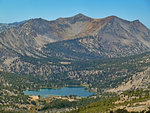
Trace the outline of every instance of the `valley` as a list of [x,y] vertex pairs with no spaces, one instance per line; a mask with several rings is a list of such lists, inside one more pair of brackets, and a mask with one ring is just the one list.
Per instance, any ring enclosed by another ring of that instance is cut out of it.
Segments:
[[[144,54],[127,57],[120,58],[106,59],[87,60],[80,62],[82,61],[68,61],[71,63],[67,64],[63,64],[58,61],[49,64],[45,64],[44,60],[43,59],[41,63],[39,59],[39,64],[42,63],[42,65],[52,65],[58,68],[57,73],[54,73],[49,76],[42,74],[44,75],[38,75],[33,73],[33,75],[28,75],[14,74],[5,72],[1,72],[0,74],[2,79],[1,80],[1,94],[1,105],[6,105],[2,107],[3,109],[7,108],[14,108],[11,106],[24,106],[24,108],[18,108],[17,112],[18,111],[22,110],[27,112],[28,111],[27,106],[32,106],[30,110],[31,110],[33,106],[35,106],[32,102],[29,96],[25,96],[23,93],[24,90],[34,90],[36,89],[49,87],[56,88],[74,85],[86,85],[86,86],[89,91],[93,91],[96,92],[97,96],[85,98],[83,102],[86,103],[87,100],[88,104],[84,104],[84,106],[89,104],[88,99],[89,98],[91,103],[95,101],[96,102],[100,102],[107,97],[107,98],[112,97],[116,98],[117,94],[120,94],[117,96],[125,96],[126,98],[126,99],[122,101],[125,102],[122,106],[131,101],[133,101],[129,99],[131,95],[134,95],[134,93],[129,94],[127,93],[129,95],[128,99],[126,96],[126,92],[125,94],[122,92],[126,91],[135,90],[141,89],[146,91],[149,90],[149,86],[150,84],[148,80],[150,80],[145,78],[148,74],[148,67],[150,67],[150,63],[149,61],[150,57],[150,53],[144,53]],[[145,97],[147,101],[149,97],[149,93],[146,94],[142,93],[143,96],[138,95],[138,96],[133,96],[133,97],[138,99],[134,100],[133,103],[138,102],[144,101],[143,97],[144,99]],[[140,86],[136,86],[135,82],[131,82],[130,81],[137,81],[137,76],[140,81],[140,78],[143,79],[140,83]],[[41,106],[42,103],[37,103],[40,101],[46,101],[45,99],[40,97],[41,99],[36,100],[37,104]],[[79,105],[73,104],[73,107],[71,103],[71,108],[66,106],[65,109],[67,108],[72,109],[72,106],[74,109]],[[50,109],[51,112],[52,109],[58,109],[57,107],[54,107],[50,108],[46,108],[46,110]],[[64,66],[65,71],[63,70],[59,71],[60,67],[61,67]],[[61,97],[60,99],[53,97],[54,100],[57,99],[59,100],[57,101],[61,101]],[[33,59],[30,63],[28,59],[28,63],[34,64]],[[17,97],[17,100],[10,100],[15,97]],[[127,86],[128,82],[130,83],[130,87]],[[120,101],[115,99],[116,103]],[[139,96],[141,96],[140,100],[138,100]],[[117,109],[118,104],[117,107],[115,104],[112,106],[116,106],[116,109]],[[80,104],[80,100],[77,99],[77,100]],[[147,81],[145,83],[144,77]],[[73,98],[78,98],[76,97],[71,97]],[[118,107],[118,108],[122,108],[123,107]],[[108,93],[107,95],[104,93]],[[107,108],[111,110],[109,107]],[[34,60],[37,61],[37,59]],[[27,63],[27,58],[26,61]],[[124,88],[119,88],[122,87]],[[10,98],[7,97],[9,96]],[[7,98],[8,100],[5,99]]]
[[[150,112],[150,92],[150,77],[149,79],[150,71],[150,30],[138,20],[130,21],[122,19],[116,16],[111,16],[99,19],[95,19],[82,14],[78,14],[74,16],[65,18],[60,18],[50,21],[40,18],[31,19],[23,22],[15,23],[11,26],[4,24],[0,25],[1,30],[0,33],[0,112],[5,113],[26,113],[33,112],[42,113],[57,112],[80,113],[131,113],[146,113]],[[23,91],[29,91],[31,90],[37,92],[41,89],[46,88],[59,89],[71,86],[84,86],[86,91],[94,92],[96,94],[83,97],[72,94],[59,96],[53,96],[43,97],[39,95],[25,95]]]

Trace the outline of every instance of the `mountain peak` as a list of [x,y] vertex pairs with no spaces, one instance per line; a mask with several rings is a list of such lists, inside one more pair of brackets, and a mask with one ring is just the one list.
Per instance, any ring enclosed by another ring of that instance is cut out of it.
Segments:
[[62,18],[62,17],[55,20],[60,21],[68,21],[72,23],[75,23],[79,21],[90,21],[92,18],[89,17],[84,15],[85,14],[80,13],[76,15],[71,17]]
[[74,16],[75,17],[88,17],[84,15],[85,14],[80,13]]
[[72,17],[77,18],[91,18],[81,13],[80,13]]
[[80,13],[70,18],[73,22],[80,21],[89,21],[93,18],[91,18]]
[[113,16],[109,16],[103,19],[105,20],[105,21],[113,23],[117,23],[121,24],[124,23],[129,24],[130,22],[130,21],[120,18],[116,16],[112,15]]
[[109,16],[104,19],[108,20],[112,20],[119,19],[119,17],[112,15],[113,16]]
[[40,18],[33,18],[29,20],[24,23],[23,25],[28,25],[26,24],[36,26],[42,25],[46,25],[48,21],[44,19]]
[[147,29],[147,28],[144,24],[139,21],[141,20],[135,20],[131,22],[135,24],[133,25],[137,25],[135,26],[142,28],[143,31],[143,29]]
[[118,19],[118,17],[113,15],[112,16],[104,17],[106,18],[101,18],[101,20],[108,21],[112,21]]
[[31,18],[33,19],[28,20],[32,22],[33,21],[48,21],[41,18]]
[[114,19],[115,18],[119,18],[117,16],[113,15],[112,16],[108,16],[108,18]]
[[131,21],[134,23],[142,23],[138,20],[133,20],[135,21]]

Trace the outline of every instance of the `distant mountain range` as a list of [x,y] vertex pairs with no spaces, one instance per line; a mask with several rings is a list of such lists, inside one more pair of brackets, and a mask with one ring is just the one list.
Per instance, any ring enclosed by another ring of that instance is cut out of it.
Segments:
[[0,23],[0,32],[2,32],[10,28],[19,26],[19,25],[24,23],[28,20],[24,21],[11,23],[6,24],[8,23]]
[[82,14],[79,14],[72,17],[66,18],[59,18],[53,21],[49,21],[39,18],[21,22],[19,23],[8,24],[7,23],[8,27],[2,29],[5,31],[0,33],[0,42],[1,48],[6,48],[23,55],[31,56],[36,57],[40,56],[44,57],[51,56],[55,56],[64,57],[70,59],[86,58],[103,57],[116,57],[127,56],[142,53],[150,50],[150,30],[139,21],[138,20],[130,21],[124,20],[115,16],[110,16],[105,18],[99,19],[94,19],[86,16]]
[[[44,58],[61,58],[67,60],[74,60],[102,58],[107,58],[122,57],[134,55],[150,51],[150,30],[145,26],[138,20],[132,21],[128,21],[115,16],[111,16],[104,18],[98,19],[94,19],[86,16],[82,14],[79,14],[72,17],[66,18],[59,18],[53,21],[48,21],[41,18],[32,19],[25,21],[17,23],[9,24],[0,24],[2,29],[0,35],[0,59],[1,64],[0,69],[5,70],[7,66],[7,68],[13,66],[17,58],[21,63],[21,57]],[[1,26],[9,26],[5,28]]]

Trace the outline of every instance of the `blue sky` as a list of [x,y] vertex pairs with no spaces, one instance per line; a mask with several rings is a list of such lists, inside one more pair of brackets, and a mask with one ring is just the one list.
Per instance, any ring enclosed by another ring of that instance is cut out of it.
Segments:
[[68,17],[73,16],[79,13],[81,13],[94,18],[101,18],[113,15],[117,16],[124,19],[130,20],[130,21],[138,19],[148,27],[150,28],[150,0],[0,0],[0,23],[8,23],[20,21],[29,19],[34,18],[38,18],[40,17],[49,20],[53,20],[60,17]]

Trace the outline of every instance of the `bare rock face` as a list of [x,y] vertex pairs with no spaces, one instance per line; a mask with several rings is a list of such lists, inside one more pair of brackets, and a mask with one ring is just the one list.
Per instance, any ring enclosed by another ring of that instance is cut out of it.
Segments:
[[139,72],[133,75],[132,78],[129,79],[129,81],[125,83],[124,81],[121,85],[118,86],[118,87],[107,90],[109,92],[121,92],[126,91],[132,89],[144,89],[148,88],[148,84],[150,83],[150,77],[149,76],[150,72],[150,68],[147,68],[145,71],[141,72]]
[[[50,56],[61,57],[69,59],[85,59],[105,57],[117,57],[128,56],[146,52],[150,50],[150,30],[143,25],[139,20],[131,21],[124,20],[115,16],[110,16],[105,18],[99,19],[94,19],[86,16],[82,14],[79,14],[72,17],[66,18],[59,18],[53,21],[49,21],[39,18],[35,19],[31,19],[22,23],[15,27],[10,28],[0,33],[0,49],[1,53],[1,58],[6,58],[13,55],[18,56],[18,54],[24,56],[28,56],[36,58],[43,57],[45,58]],[[3,54],[5,50],[12,55]]]
[[44,52],[50,55],[58,56],[63,57],[70,59],[84,59],[106,57],[112,58],[115,57],[122,57],[129,56],[146,52],[150,50],[150,30],[137,20],[135,21],[127,21],[119,18],[115,16],[111,16],[106,18],[100,19],[94,19],[90,20],[90,21],[86,27],[86,31],[84,28],[81,33],[77,35],[81,38],[77,38],[72,40],[68,40],[51,44],[46,45],[43,49]]

